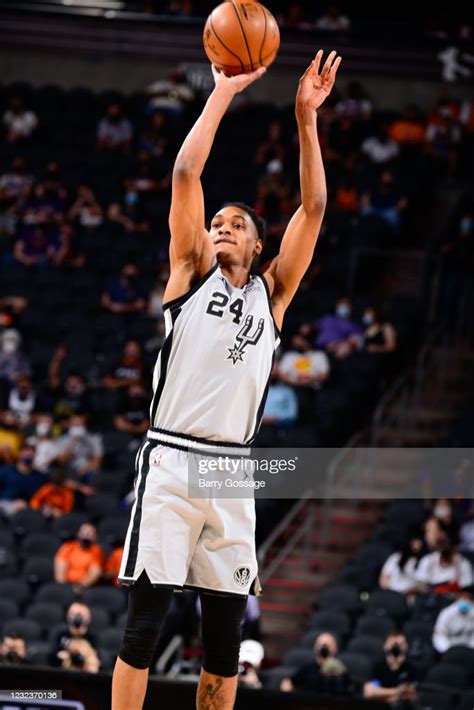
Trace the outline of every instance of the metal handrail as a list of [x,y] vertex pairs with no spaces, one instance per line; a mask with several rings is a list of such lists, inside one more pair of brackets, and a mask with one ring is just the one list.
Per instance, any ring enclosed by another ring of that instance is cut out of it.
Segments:
[[409,377],[409,373],[407,372],[399,376],[381,399],[373,415],[372,422],[370,442],[372,447],[378,446],[380,439],[380,431],[383,417],[389,405],[402,388],[407,384]]
[[155,668],[155,672],[159,673],[164,674],[165,670],[167,664],[171,658],[179,649],[183,647],[184,643],[183,637],[180,635],[175,635],[171,640],[161,655],[158,659]]

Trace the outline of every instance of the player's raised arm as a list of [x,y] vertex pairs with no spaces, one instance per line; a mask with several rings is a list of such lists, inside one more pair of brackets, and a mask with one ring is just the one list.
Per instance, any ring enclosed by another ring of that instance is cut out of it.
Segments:
[[205,231],[205,219],[204,200],[200,178],[214,141],[217,129],[234,96],[263,75],[265,69],[261,68],[254,72],[231,77],[227,77],[212,67],[215,81],[215,87],[205,106],[204,110],[185,140],[178,154],[173,171],[172,188],[172,200],[169,221],[171,233],[170,260],[172,269],[180,264],[198,265],[201,257]]
[[326,185],[324,169],[317,131],[317,110],[331,91],[341,59],[334,50],[330,53],[321,72],[319,71],[323,52],[319,50],[315,58],[300,80],[295,107],[300,146],[300,177],[302,204],[292,218],[283,237],[279,254],[273,261],[266,273],[271,287],[274,316],[278,324],[282,321],[284,312],[294,295],[312,259],[326,205]]

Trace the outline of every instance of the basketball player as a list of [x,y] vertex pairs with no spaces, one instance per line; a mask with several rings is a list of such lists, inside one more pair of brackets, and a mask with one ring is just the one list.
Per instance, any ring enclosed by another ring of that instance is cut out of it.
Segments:
[[173,590],[194,589],[201,593],[203,658],[197,697],[197,710],[231,710],[236,694],[241,622],[249,593],[258,593],[257,564],[254,543],[255,510],[254,499],[190,498],[188,494],[188,456],[211,447],[223,454],[239,454],[249,446],[258,432],[274,357],[285,312],[311,262],[326,204],[325,176],[317,133],[317,110],[331,91],[341,59],[331,52],[320,72],[322,51],[318,52],[300,81],[296,99],[296,113],[300,145],[301,205],[286,228],[279,254],[262,276],[250,276],[251,263],[262,251],[264,231],[262,221],[250,207],[234,202],[223,206],[213,218],[208,232],[205,227],[204,199],[200,179],[220,122],[235,95],[262,76],[265,69],[229,78],[214,69],[215,89],[177,156],[172,184],[170,264],[171,272],[164,296],[166,339],[155,368],[150,430],[137,455],[136,497],[125,542],[119,580],[130,587],[128,618],[113,677],[112,710],[141,710],[145,695],[149,668]]

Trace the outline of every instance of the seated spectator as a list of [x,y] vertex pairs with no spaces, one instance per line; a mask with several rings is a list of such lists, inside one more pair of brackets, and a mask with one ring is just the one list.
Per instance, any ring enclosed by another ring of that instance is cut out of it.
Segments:
[[363,142],[361,146],[361,150],[369,159],[373,164],[377,165],[386,164],[395,159],[399,154],[400,149],[398,144],[394,139],[390,137],[388,124],[382,122],[373,134],[367,137]]
[[67,204],[64,191],[61,186],[45,183],[46,184],[37,183],[33,186],[28,195],[23,206],[22,222],[24,226],[41,226],[52,231],[54,227],[61,223],[65,216]]
[[3,235],[14,236],[21,208],[21,202],[28,192],[32,183],[32,176],[26,173],[26,167],[24,159],[20,157],[16,157],[12,162],[11,167],[11,171],[7,172],[0,176],[0,237]]
[[374,190],[364,193],[361,198],[360,216],[366,216],[375,215],[387,223],[394,233],[398,233],[400,229],[402,220],[402,216],[408,205],[408,200],[396,186],[393,174],[389,170],[384,170],[381,175],[377,186]]
[[76,222],[78,227],[86,232],[93,232],[103,224],[103,211],[96,198],[91,186],[87,184],[80,184],[77,190],[77,196],[68,213],[68,219]]
[[456,539],[459,535],[459,525],[454,516],[453,506],[450,500],[446,498],[439,498],[434,501],[432,511],[433,516],[438,520],[441,530],[449,537]]
[[363,335],[362,328],[355,322],[351,320],[352,304],[350,299],[343,297],[337,301],[334,315],[330,314],[324,316],[318,321],[317,326],[318,331],[315,343],[318,348],[323,348],[328,352],[334,354],[336,358],[343,359],[347,357],[353,352],[361,348],[363,340]]
[[66,648],[58,653],[61,663],[61,667],[68,670],[74,670],[92,673],[98,673],[101,665],[99,658],[96,651],[86,639],[71,639],[67,644]]
[[459,158],[459,150],[462,136],[461,127],[458,121],[452,106],[448,99],[443,98],[439,100],[434,112],[429,116],[425,134],[425,145],[427,153],[435,158],[438,169],[443,168],[447,171],[449,175],[453,175],[456,169]]
[[3,640],[0,646],[0,665],[18,665],[27,663],[27,652],[25,639],[20,636],[12,632],[2,638]]
[[0,335],[0,403],[15,384],[19,377],[24,375],[27,376],[31,375],[31,368],[30,363],[27,357],[21,349],[22,338],[18,330],[12,328],[8,328]]
[[460,529],[460,550],[468,552],[474,552],[474,504],[471,504],[471,508],[468,514],[468,517],[463,524]]
[[331,32],[347,32],[350,28],[351,24],[350,20],[347,16],[342,14],[339,4],[335,2],[331,2],[327,4],[326,13],[319,18],[316,23],[316,29]]
[[55,256],[55,263],[72,268],[82,268],[86,262],[86,251],[82,237],[74,228],[71,224],[64,222],[59,229],[59,237],[60,247]]
[[67,432],[60,437],[57,442],[57,461],[65,467],[67,472],[74,480],[89,483],[93,477],[99,470],[102,464],[103,452],[102,435],[90,432],[87,427],[88,414],[79,412],[70,416]]
[[89,523],[85,523],[80,526],[75,540],[65,542],[56,553],[54,562],[55,572],[55,581],[59,583],[72,583],[78,590],[92,586],[100,580],[104,564],[104,554],[101,548],[97,543],[97,535],[95,526]]
[[16,295],[10,295],[7,293],[0,297],[0,330],[8,328],[13,326],[14,328],[18,318],[26,309],[28,305],[28,301],[25,297]]
[[366,351],[373,354],[381,354],[393,352],[396,348],[397,344],[397,335],[395,330],[391,324],[383,319],[379,311],[373,307],[368,307],[364,310],[362,321],[365,328],[364,335],[364,342]]
[[423,524],[424,537],[425,545],[429,551],[433,551],[437,550],[443,541],[444,533],[437,518],[431,515]]
[[120,404],[116,415],[114,419],[114,424],[117,429],[121,431],[136,435],[143,435],[148,429],[150,424],[149,415],[149,409],[150,403],[143,385],[139,383],[134,383],[128,388]]
[[30,501],[30,506],[32,509],[41,510],[45,517],[57,518],[72,511],[74,506],[75,495],[73,491],[66,483],[66,473],[61,469],[57,469],[52,472],[50,482],[43,484],[32,497]]
[[153,353],[156,357],[159,352],[163,346],[166,340],[166,326],[164,318],[158,318],[156,322],[156,327],[155,334],[145,342],[144,346],[144,350],[148,353]]
[[453,539],[445,536],[440,549],[425,556],[421,559],[414,574],[420,591],[425,592],[433,591],[439,594],[446,594],[458,591],[461,588],[473,584],[472,568],[470,562],[457,551],[457,546]]
[[19,427],[15,416],[12,412],[6,411],[0,411],[0,462],[10,464],[18,458],[23,442],[23,434]]
[[61,245],[57,233],[51,230],[47,230],[40,226],[24,227],[18,239],[15,244],[13,253],[15,259],[25,267],[44,266],[58,262],[62,256]]
[[170,118],[175,117],[179,117],[183,115],[187,106],[191,104],[196,94],[187,81],[185,72],[178,68],[173,68],[170,72],[167,79],[161,79],[154,82],[147,87],[146,91],[149,97],[147,108],[147,112],[152,113],[159,112]]
[[147,234],[150,229],[149,223],[146,218],[144,212],[141,197],[139,191],[132,187],[125,192],[123,204],[117,202],[109,205],[107,213],[108,220],[112,223],[117,225],[127,233],[143,234]]
[[363,121],[367,121],[371,116],[373,107],[372,102],[363,86],[357,81],[348,82],[346,91],[347,97],[342,99],[335,104],[335,111],[338,116],[358,122]]
[[450,605],[441,611],[436,621],[432,639],[434,648],[440,653],[445,653],[449,648],[459,645],[474,648],[474,585],[471,584],[462,588],[459,593],[456,600]]
[[412,708],[417,701],[416,683],[417,679],[416,669],[407,661],[408,643],[404,633],[397,631],[390,632],[384,641],[385,660],[376,664],[373,674],[373,679],[365,683],[363,692],[364,698],[378,700],[399,707],[398,703],[405,703],[401,706],[407,709]]
[[89,629],[91,621],[91,611],[85,602],[75,601],[68,608],[64,625],[58,629],[51,643],[50,664],[54,666],[59,665],[61,659],[57,656],[60,652],[67,648],[67,644],[73,639],[84,639],[90,643],[92,647],[97,647],[97,641],[96,637]]
[[31,138],[38,125],[38,119],[35,113],[31,110],[26,109],[23,101],[20,97],[16,96],[11,99],[9,111],[8,109],[3,116],[3,123],[6,129],[6,140],[10,143],[19,143]]
[[165,285],[162,279],[159,279],[153,288],[149,293],[148,298],[147,312],[150,317],[159,319],[163,319],[163,298],[165,289]]
[[7,407],[9,411],[13,412],[20,427],[24,428],[27,427],[31,420],[31,417],[35,407],[36,395],[31,379],[28,376],[22,375],[17,380],[16,385],[10,390]]
[[353,214],[357,211],[358,203],[358,191],[353,177],[348,175],[344,175],[336,188],[333,205],[338,210],[349,215]]
[[122,109],[119,104],[115,103],[108,106],[105,116],[99,122],[97,130],[97,146],[98,150],[118,151],[125,153],[129,153],[133,134],[132,126],[129,120],[123,116]]
[[104,570],[104,577],[109,580],[110,580],[113,585],[117,587],[121,587],[122,586],[118,579],[118,574],[119,574],[124,548],[122,544],[117,547],[115,547],[109,555],[105,563]]
[[166,153],[168,148],[169,140],[167,125],[167,119],[164,113],[157,111],[151,117],[149,129],[144,132],[141,137],[139,143],[140,150],[146,152],[153,158],[162,158]]
[[324,351],[320,351],[312,350],[309,341],[299,333],[292,337],[292,349],[284,353],[279,363],[278,370],[281,380],[287,384],[296,385],[312,386],[318,388],[329,378],[330,368],[328,357]]
[[239,658],[239,671],[238,682],[240,686],[254,688],[261,688],[262,684],[258,675],[258,672],[265,654],[264,648],[260,642],[253,639],[245,639],[241,644]]
[[275,444],[275,437],[279,437],[280,433],[292,428],[296,425],[298,414],[298,400],[294,391],[290,386],[280,381],[278,366],[274,365],[271,375],[271,381],[262,419],[261,427],[259,431],[258,440],[260,446],[270,446]]
[[139,284],[139,271],[135,264],[129,263],[124,265],[119,278],[112,281],[107,285],[102,296],[102,306],[106,309],[114,313],[124,314],[141,312],[145,310],[146,306],[146,294]]
[[351,684],[350,677],[344,664],[337,659],[338,643],[335,636],[330,633],[322,633],[317,636],[314,646],[314,662],[303,666],[299,669],[289,678],[283,678],[279,689],[287,693],[296,690],[309,691],[315,693],[323,693],[327,695],[343,695],[349,692]]
[[54,203],[61,206],[60,212],[63,212],[68,198],[68,193],[65,185],[61,179],[61,172],[60,165],[55,161],[50,161],[47,165],[42,180],[39,184],[43,190],[43,194]]
[[420,560],[423,556],[425,551],[423,540],[418,537],[413,537],[407,545],[402,550],[394,552],[389,556],[384,564],[380,574],[379,583],[379,587],[407,594],[414,591],[417,583],[414,575]]
[[66,348],[61,345],[55,350],[48,369],[48,389],[44,392],[39,408],[52,413],[56,421],[62,421],[81,411],[91,411],[91,399],[83,377],[78,371],[71,371],[62,379],[61,370],[66,358],[67,352]]
[[416,145],[421,146],[424,140],[425,132],[424,124],[417,106],[412,104],[405,107],[402,118],[395,121],[390,128],[390,135],[393,140],[402,145]]
[[111,372],[105,376],[105,385],[108,389],[115,390],[125,389],[132,385],[142,383],[145,378],[146,368],[142,358],[141,346],[137,341],[131,340],[125,343],[122,357],[116,364]]
[[0,510],[10,516],[19,510],[26,508],[30,499],[34,494],[43,484],[47,478],[42,474],[35,470],[33,464],[35,451],[31,447],[25,446],[21,450],[16,464],[8,464],[0,465]]

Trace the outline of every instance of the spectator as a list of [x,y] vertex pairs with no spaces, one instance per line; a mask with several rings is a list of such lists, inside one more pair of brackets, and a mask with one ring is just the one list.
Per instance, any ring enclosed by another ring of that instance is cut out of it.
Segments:
[[117,587],[122,587],[121,583],[118,580],[118,575],[120,570],[121,562],[123,554],[123,544],[118,545],[120,546],[115,547],[109,555],[105,563],[104,572],[104,577],[109,580],[110,580],[113,585]]
[[17,96],[11,99],[10,108],[3,114],[3,120],[6,130],[6,140],[10,143],[19,143],[31,138],[38,125],[38,119],[36,115],[33,111],[26,109],[23,100]]
[[68,213],[68,219],[72,221],[76,221],[79,228],[86,232],[94,233],[103,223],[103,211],[96,198],[91,186],[87,184],[80,184],[77,190],[77,196]]
[[43,179],[39,184],[42,188],[45,198],[50,200],[59,207],[61,212],[64,212],[68,196],[67,190],[61,179],[61,170],[59,164],[55,161],[51,161],[47,164]]
[[434,648],[440,653],[444,653],[453,646],[459,645],[468,647],[474,649],[474,585],[471,584],[462,588],[456,601],[441,611],[436,621],[432,639]]
[[129,120],[123,116],[122,109],[119,104],[115,103],[108,106],[105,116],[99,121],[97,132],[97,146],[99,150],[118,151],[125,153],[129,153],[133,134],[132,126]]
[[74,480],[89,483],[101,467],[103,456],[103,445],[101,435],[92,433],[87,429],[88,414],[77,412],[70,417],[67,432],[58,439],[57,446],[57,460],[63,465]]
[[415,572],[420,560],[424,554],[424,545],[423,540],[419,537],[412,537],[410,541],[404,548],[399,551],[394,552],[389,556],[384,564],[380,574],[379,583],[380,587],[406,594],[415,591],[416,585]]
[[424,124],[417,106],[412,104],[405,107],[402,117],[394,122],[390,128],[390,135],[393,140],[400,144],[404,145],[421,146],[424,140],[425,134],[425,129]]
[[55,255],[54,259],[55,263],[72,268],[83,268],[86,262],[86,252],[82,235],[79,234],[71,224],[65,222],[60,226],[59,235],[60,248]]
[[195,94],[193,90],[187,82],[185,73],[178,68],[173,68],[170,73],[167,79],[158,80],[147,87],[146,91],[150,98],[146,109],[151,113],[159,112],[170,118],[176,118],[183,115],[187,106],[193,102]]
[[30,447],[24,446],[21,450],[16,464],[5,464],[0,467],[0,510],[10,516],[19,510],[26,508],[29,500],[47,479],[44,475],[35,470],[33,465],[35,451]]
[[333,354],[336,358],[343,359],[349,356],[353,352],[361,348],[363,341],[363,333],[361,327],[355,322],[351,320],[352,304],[349,298],[343,297],[337,301],[334,315],[330,314],[322,317],[317,324],[318,332],[315,345],[319,348],[323,348],[328,352]]
[[474,552],[474,504],[472,504],[467,518],[463,524],[460,529],[460,550],[468,552]]
[[163,346],[166,340],[166,326],[164,318],[158,318],[156,322],[156,327],[155,334],[144,343],[144,348],[147,353],[153,353],[156,357],[159,352]]
[[17,459],[23,443],[23,435],[19,427],[15,416],[12,412],[6,411],[0,412],[0,462],[11,463]]
[[14,246],[14,258],[25,267],[44,266],[59,262],[64,254],[57,233],[37,225],[25,228],[21,231],[20,235]]
[[101,548],[97,543],[97,535],[95,526],[89,523],[85,523],[80,526],[75,540],[63,543],[56,554],[54,562],[55,570],[55,580],[59,583],[72,583],[78,590],[92,586],[98,582],[102,574],[104,563],[104,554]]
[[42,485],[31,498],[30,505],[31,509],[41,510],[45,517],[57,518],[72,511],[74,504],[74,493],[69,486],[66,485],[66,475],[64,471],[60,469],[56,469],[51,475],[51,481]]
[[130,385],[124,396],[114,420],[114,424],[117,429],[121,431],[136,435],[143,435],[148,430],[150,423],[148,409],[149,411],[149,400],[146,394],[145,389],[141,383],[138,382]]
[[387,164],[394,160],[399,154],[400,149],[398,144],[394,139],[390,137],[389,130],[389,125],[386,123],[381,123],[372,135],[368,136],[363,142],[361,148],[362,152],[366,155],[373,164],[378,165]]
[[133,187],[129,187],[125,193],[124,197],[123,204],[113,203],[108,207],[107,216],[110,222],[117,225],[127,233],[144,234],[149,233],[150,227],[148,222],[145,216],[139,191]]
[[27,376],[31,375],[31,367],[29,361],[24,353],[20,349],[22,339],[18,330],[10,328],[5,330],[1,336],[0,365],[0,401],[5,397],[5,393],[10,391],[11,387],[14,386],[19,377],[24,375]]
[[314,646],[314,662],[305,665],[298,670],[289,678],[283,679],[279,689],[287,693],[296,690],[300,690],[329,695],[343,695],[349,692],[351,683],[346,667],[336,658],[338,651],[338,643],[334,635],[330,633],[322,633],[317,636]]
[[96,651],[86,639],[71,639],[67,644],[66,648],[58,653],[61,663],[61,667],[68,670],[75,670],[92,673],[98,673],[100,668],[100,661]]
[[91,400],[83,377],[78,371],[70,371],[62,381],[61,370],[67,354],[66,348],[61,345],[55,350],[48,369],[48,382],[49,388],[43,395],[40,408],[44,411],[51,411],[56,421],[62,421],[81,411],[90,411],[92,407]]
[[60,659],[58,653],[67,648],[67,644],[73,639],[84,639],[90,643],[92,647],[97,647],[97,641],[96,637],[89,629],[91,621],[91,611],[85,602],[75,601],[69,607],[66,613],[65,623],[58,629],[51,643],[50,663],[55,666],[59,665]]
[[373,106],[371,101],[362,85],[357,81],[350,81],[347,86],[347,98],[342,99],[336,103],[335,108],[336,115],[342,118],[350,119],[357,122],[362,121],[367,121],[371,117]]
[[434,501],[432,512],[433,516],[437,519],[443,532],[453,539],[459,538],[459,525],[454,516],[453,506],[449,499],[445,498],[439,498]]
[[443,540],[444,534],[438,519],[434,516],[430,516],[424,523],[423,527],[424,529],[424,538],[426,547],[430,551],[438,550]]
[[316,23],[316,29],[331,32],[347,32],[350,28],[351,23],[349,18],[341,13],[340,6],[335,2],[331,2],[327,4],[326,13],[319,18]]
[[8,236],[13,236],[15,232],[21,205],[21,201],[26,195],[32,184],[32,177],[26,173],[26,165],[24,159],[20,157],[16,157],[12,162],[11,167],[11,171],[0,176],[0,237],[4,234]]
[[163,319],[164,316],[163,311],[163,298],[164,294],[165,286],[162,279],[160,277],[150,292],[148,298],[147,312],[150,317],[158,319]]
[[127,263],[123,267],[119,278],[109,283],[106,288],[102,296],[102,306],[113,313],[124,314],[141,312],[145,310],[146,306],[146,295],[142,288],[138,285],[139,273],[138,267],[131,263]]
[[380,354],[391,353],[396,349],[397,343],[397,335],[395,330],[391,324],[381,317],[380,311],[373,307],[368,307],[364,310],[362,321],[365,328],[364,337],[365,348],[367,352],[374,354]]
[[262,644],[258,641],[252,639],[248,639],[241,642],[239,658],[239,676],[238,681],[240,686],[254,688],[261,688],[262,684],[258,675],[258,672],[265,654]]
[[310,344],[306,338],[299,334],[292,336],[292,349],[288,351],[282,356],[278,369],[282,382],[293,385],[298,385],[311,386],[318,388],[329,378],[330,368],[328,357],[324,351],[320,351],[312,350]]
[[381,173],[377,187],[373,190],[364,193],[361,197],[361,202],[360,213],[363,217],[375,215],[381,219],[390,227],[394,234],[398,233],[401,226],[402,216],[408,205],[408,200],[400,191],[396,185],[393,174],[389,170],[385,170]]
[[27,653],[25,640],[20,635],[10,632],[8,635],[4,636],[0,649],[0,665],[18,665],[27,663]]
[[144,132],[140,139],[139,147],[141,151],[145,151],[153,158],[162,158],[167,152],[169,141],[167,123],[167,118],[163,112],[157,111],[152,116],[150,122],[150,128]]
[[33,384],[28,376],[22,375],[17,380],[16,384],[10,391],[8,399],[8,410],[14,413],[18,423],[23,428],[27,427],[30,422],[35,406],[36,399],[36,395]]
[[280,381],[278,366],[274,365],[271,375],[271,380],[258,437],[259,446],[270,446],[275,445],[280,438],[285,438],[285,432],[292,429],[296,424],[298,417],[298,400],[292,387]]
[[417,693],[415,684],[417,680],[416,669],[407,661],[408,645],[405,635],[397,630],[389,633],[384,642],[385,660],[376,664],[372,680],[366,683],[363,690],[364,698],[378,700],[392,705],[403,702],[403,708],[411,708],[417,701]]
[[142,357],[141,346],[137,341],[132,340],[125,342],[122,358],[116,364],[113,369],[105,378],[105,384],[108,389],[115,390],[125,389],[135,384],[139,384],[144,381],[146,369]]
[[435,158],[435,167],[451,176],[455,173],[459,159],[459,150],[462,136],[461,127],[456,118],[452,105],[448,99],[440,99],[434,112],[429,116],[425,134],[426,147],[428,154]]
[[472,568],[470,562],[457,551],[457,546],[453,540],[445,536],[440,549],[425,556],[421,560],[415,572],[415,577],[419,584],[420,591],[428,592],[432,590],[439,594],[445,594],[455,592],[464,587],[473,584]]

